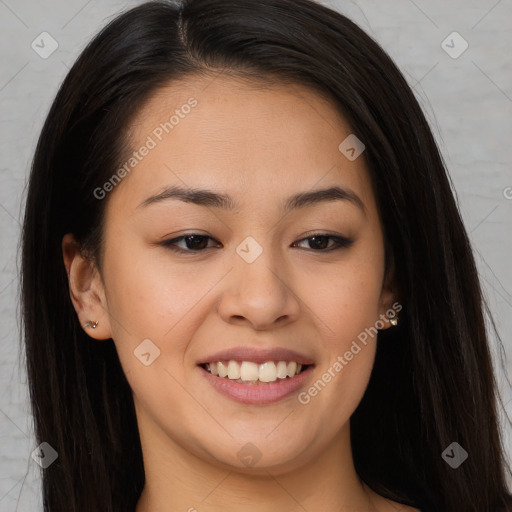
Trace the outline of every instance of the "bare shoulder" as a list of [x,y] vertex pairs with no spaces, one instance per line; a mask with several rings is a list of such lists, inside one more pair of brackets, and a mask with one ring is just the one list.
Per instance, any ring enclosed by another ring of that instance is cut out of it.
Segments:
[[388,508],[383,509],[383,512],[421,512],[420,509],[415,508],[395,502],[390,501],[389,504],[390,504]]
[[377,510],[380,512],[421,512],[420,509],[415,508],[381,497],[381,501],[378,504]]
[[373,490],[366,488],[370,494],[373,507],[373,510],[380,512],[421,512],[421,510],[410,506],[405,505],[400,503],[384,497],[374,492]]

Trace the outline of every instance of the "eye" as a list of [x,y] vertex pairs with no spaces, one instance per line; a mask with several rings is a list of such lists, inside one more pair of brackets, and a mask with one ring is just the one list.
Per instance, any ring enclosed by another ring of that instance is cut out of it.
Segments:
[[[209,239],[210,240],[214,240],[213,238],[208,236],[195,233],[185,235],[169,240],[162,241],[160,245],[179,253],[183,253],[202,252],[210,247],[205,246],[205,241]],[[181,241],[185,242],[186,248],[179,248],[176,244]]]
[[[339,236],[330,235],[325,233],[315,233],[311,236],[303,239],[296,243],[297,244],[306,241],[309,243],[311,249],[317,252],[328,252],[333,251],[338,249],[347,248],[353,244],[354,240],[347,238]],[[330,241],[332,241],[335,243],[329,247],[325,245]]]
[[[207,249],[216,247],[214,246],[208,246],[208,240],[216,241],[218,246],[219,242],[211,237],[196,233],[192,233],[169,240],[165,240],[159,244],[175,252],[188,254],[203,252]],[[292,246],[296,246],[301,243],[306,242],[309,244],[309,248],[315,252],[329,252],[340,249],[350,247],[355,240],[339,236],[331,235],[324,233],[314,233],[313,235],[298,241]],[[185,242],[185,248],[179,247],[176,244]],[[334,242],[329,246],[330,241]]]

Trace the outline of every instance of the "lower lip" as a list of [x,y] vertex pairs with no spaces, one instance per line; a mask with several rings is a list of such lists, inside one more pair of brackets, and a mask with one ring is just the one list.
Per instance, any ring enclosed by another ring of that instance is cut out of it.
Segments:
[[261,405],[276,402],[292,394],[302,387],[312,372],[314,366],[312,365],[299,374],[291,378],[279,379],[275,382],[264,384],[242,384],[224,377],[219,377],[212,374],[200,366],[198,367],[209,383],[219,392],[240,403]]

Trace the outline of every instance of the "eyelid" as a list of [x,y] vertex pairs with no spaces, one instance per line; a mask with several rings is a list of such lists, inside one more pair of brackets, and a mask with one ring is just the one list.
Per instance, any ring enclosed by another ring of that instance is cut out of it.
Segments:
[[205,238],[212,240],[219,243],[216,239],[207,234],[196,232],[190,232],[171,239],[167,239],[160,242],[158,244],[175,252],[185,254],[199,254],[215,247],[208,247],[208,248],[196,251],[191,250],[183,249],[174,245],[174,244],[183,240],[183,239],[190,238],[194,236]]
[[337,245],[328,249],[321,250],[307,249],[313,252],[320,253],[325,253],[339,249],[348,248],[354,243],[354,239],[352,238],[320,232],[316,232],[302,238],[296,242],[294,242],[294,245],[301,242],[306,241],[313,238],[327,238],[335,241]]
[[[313,238],[327,238],[335,241],[336,245],[328,249],[322,249],[318,250],[312,249],[305,249],[314,253],[327,253],[338,250],[349,248],[355,241],[353,238],[346,237],[341,235],[318,231],[313,231],[304,236],[300,239],[296,241],[293,245],[306,241]],[[207,234],[196,232],[190,232],[174,238],[163,241],[157,244],[167,248],[177,253],[190,255],[203,253],[210,249],[214,249],[216,247],[209,247],[199,250],[183,249],[175,245],[176,243],[188,238],[196,236],[202,238],[206,238],[214,241],[220,243],[219,241]]]

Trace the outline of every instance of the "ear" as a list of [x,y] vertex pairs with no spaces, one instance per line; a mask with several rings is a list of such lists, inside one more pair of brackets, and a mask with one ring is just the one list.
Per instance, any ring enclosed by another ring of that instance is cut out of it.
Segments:
[[396,290],[395,279],[395,264],[393,254],[391,250],[389,250],[389,259],[383,282],[379,305],[379,318],[384,324],[382,330],[393,326],[390,321],[391,318],[397,318],[398,314],[402,307],[398,299],[398,294]]
[[[68,279],[71,300],[83,329],[91,337],[98,340],[108,339],[112,337],[107,304],[103,282],[95,264],[82,254],[72,234],[68,233],[62,239],[62,253]],[[97,327],[93,328],[84,326],[89,321],[98,323]]]

